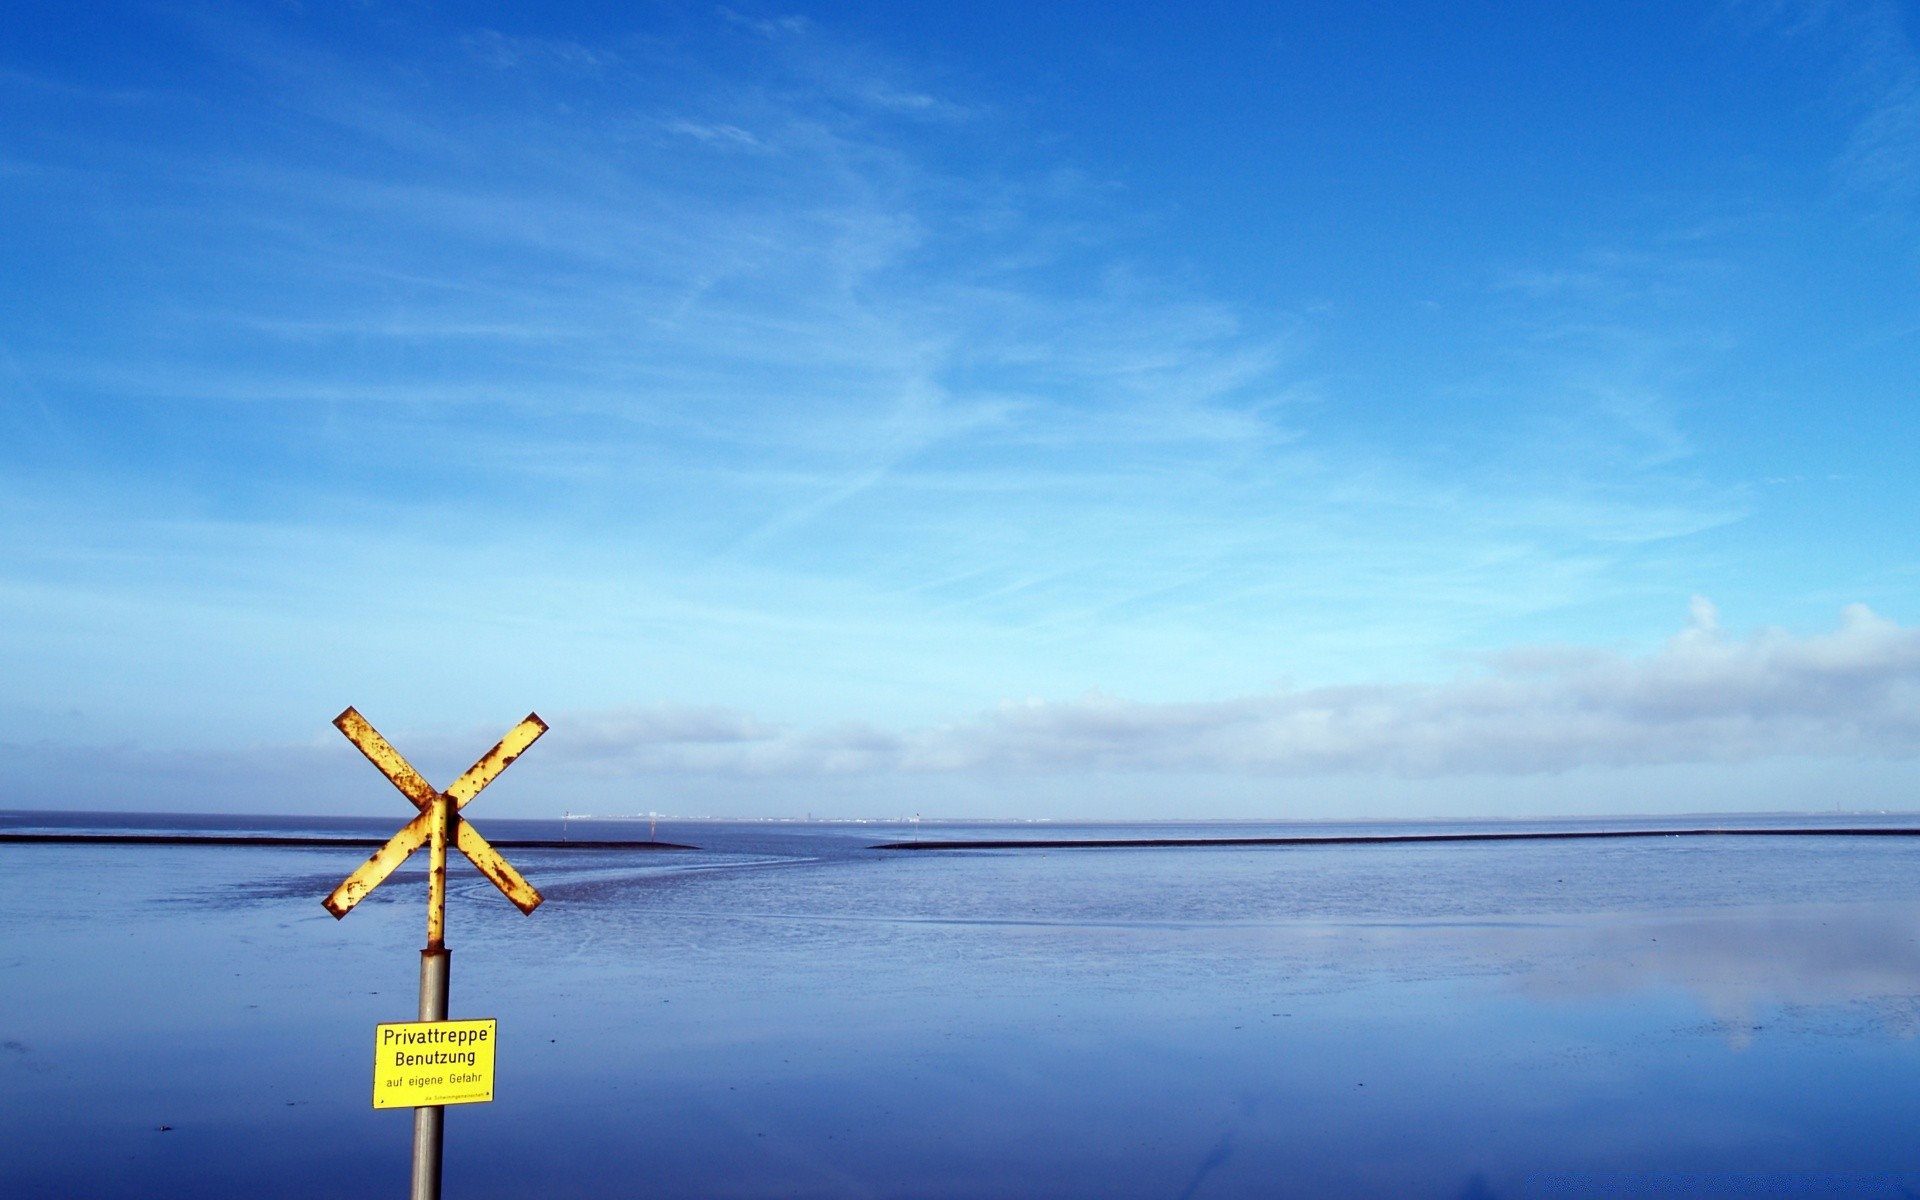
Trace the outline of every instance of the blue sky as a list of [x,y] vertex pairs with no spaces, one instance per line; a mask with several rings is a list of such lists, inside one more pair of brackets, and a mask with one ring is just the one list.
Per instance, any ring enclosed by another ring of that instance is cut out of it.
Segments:
[[0,721],[0,806],[379,810],[360,763],[326,723],[349,702],[444,774],[533,707],[555,726],[499,810],[1261,816],[1910,806],[1920,725],[1920,559],[1914,528],[1920,278],[1920,64],[1907,11],[1889,4],[898,5],[365,3],[24,5],[0,18]]

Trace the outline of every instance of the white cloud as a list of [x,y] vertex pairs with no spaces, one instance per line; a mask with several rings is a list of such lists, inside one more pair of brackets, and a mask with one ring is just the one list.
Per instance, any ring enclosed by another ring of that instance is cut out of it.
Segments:
[[1517,775],[1589,768],[1753,761],[1777,756],[1906,759],[1920,752],[1920,630],[1885,621],[1861,605],[1848,606],[1834,632],[1806,637],[1767,629],[1740,641],[1726,637],[1711,603],[1696,597],[1691,624],[1655,653],[1641,656],[1561,647],[1523,648],[1492,657],[1482,672],[1446,683],[1327,687],[1210,702],[1144,703],[1096,693],[1067,703],[1022,700],[958,724],[894,733],[859,724],[820,729],[765,726],[739,716],[654,710],[644,714],[577,718],[590,732],[560,752],[620,770],[760,774],[1038,772],[1161,772],[1247,774]]
[[[544,709],[552,728],[532,762],[489,793],[491,816],[656,810],[734,816],[819,812],[861,816],[920,811],[1002,817],[1403,816],[1900,808],[1910,801],[1920,745],[1920,632],[1852,605],[1832,632],[1805,637],[1768,629],[1740,639],[1725,635],[1710,604],[1696,599],[1693,621],[1656,652],[1639,655],[1565,647],[1518,648],[1488,659],[1479,672],[1447,683],[1309,688],[1213,702],[1147,703],[1096,694],[1066,704],[1024,699],[954,723],[887,729],[868,722],[771,722],[726,707],[665,704],[579,713]],[[306,741],[170,748],[92,741],[99,728],[77,714],[59,719],[12,712],[9,724],[25,739],[0,746],[0,793],[6,807],[236,811],[381,812],[386,796],[355,753],[319,723]],[[500,733],[500,720],[481,726],[408,726],[402,717],[383,727],[431,779],[451,778]],[[387,702],[376,713],[420,707]]]

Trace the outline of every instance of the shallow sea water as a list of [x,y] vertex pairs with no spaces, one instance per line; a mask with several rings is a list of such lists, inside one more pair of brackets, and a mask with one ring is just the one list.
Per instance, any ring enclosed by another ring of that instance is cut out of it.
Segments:
[[[517,850],[508,854],[549,900],[525,918],[463,864],[451,883],[452,1015],[500,1020],[496,1102],[448,1109],[448,1197],[1436,1197],[1920,1194],[1920,838],[1714,838],[1254,848],[880,852],[865,847],[914,832],[897,825],[662,823],[658,835],[700,851]],[[409,1152],[410,1115],[369,1107],[373,1024],[413,1017],[424,908],[421,872],[404,870],[340,923],[318,901],[366,855],[357,849],[0,845],[0,1196],[30,1197],[402,1194]],[[1019,837],[1350,832],[1350,827],[1017,827]],[[110,826],[116,819],[10,814],[0,827]],[[496,839],[558,836],[557,823],[479,822]],[[1008,827],[928,825],[925,839],[1006,835]],[[569,837],[635,837],[635,826],[573,822]],[[384,823],[326,822],[292,828],[387,833]],[[284,832],[288,822],[207,822]]]

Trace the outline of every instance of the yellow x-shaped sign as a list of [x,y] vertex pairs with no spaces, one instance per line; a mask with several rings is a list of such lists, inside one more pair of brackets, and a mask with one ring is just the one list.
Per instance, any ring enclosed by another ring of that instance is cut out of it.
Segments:
[[[391,838],[322,902],[336,918],[341,918],[432,836],[434,815],[441,795],[351,706],[333,722],[420,812],[416,817]],[[536,714],[531,714],[444,791],[449,831],[458,849],[522,911],[530,914],[543,898],[458,812],[549,728]]]

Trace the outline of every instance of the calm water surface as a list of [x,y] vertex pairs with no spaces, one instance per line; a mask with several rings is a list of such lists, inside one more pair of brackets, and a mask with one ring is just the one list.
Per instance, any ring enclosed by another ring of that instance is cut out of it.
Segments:
[[[525,918],[464,865],[450,886],[454,1016],[500,1019],[497,1102],[448,1110],[449,1197],[1509,1197],[1630,1193],[1542,1190],[1541,1173],[1782,1173],[1779,1195],[1920,1195],[1920,838],[1743,838],[1245,849],[883,853],[865,847],[913,832],[897,825],[662,823],[658,835],[700,851],[519,850],[510,855],[549,901]],[[413,1016],[425,884],[402,872],[341,923],[318,905],[364,850],[0,845],[0,1195],[29,1197],[403,1194],[410,1115],[369,1108],[372,1025]],[[1289,826],[1013,827],[1018,835],[1095,836],[1352,831]],[[195,821],[8,814],[0,828],[192,826]],[[388,834],[394,822],[218,821],[200,827]],[[495,839],[558,836],[558,824],[481,821]],[[572,822],[567,836],[645,837],[645,826]],[[1010,827],[928,825],[924,838],[1000,836]]]

